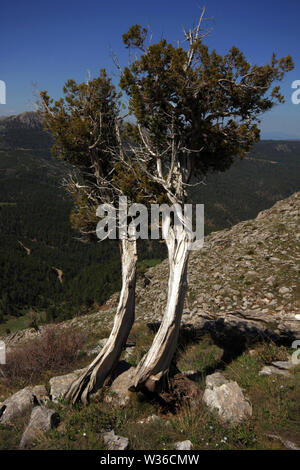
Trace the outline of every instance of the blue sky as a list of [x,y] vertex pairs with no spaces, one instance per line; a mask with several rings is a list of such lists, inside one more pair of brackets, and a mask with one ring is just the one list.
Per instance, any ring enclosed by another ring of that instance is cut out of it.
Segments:
[[251,63],[265,63],[274,51],[280,56],[292,55],[295,63],[295,69],[287,75],[281,87],[286,98],[286,104],[276,107],[264,116],[262,122],[262,137],[269,138],[300,138],[300,105],[293,105],[291,101],[292,90],[291,85],[294,80],[300,80],[300,0],[294,0],[225,0],[174,0],[170,1],[156,0],[144,2],[136,0],[119,1],[85,0],[20,1],[13,0],[1,4],[0,10],[1,20],[0,33],[1,47],[0,80],[6,81],[7,91],[6,105],[0,104],[0,115],[16,114],[33,108],[33,83],[37,84],[38,89],[48,91],[51,96],[58,98],[66,80],[70,78],[80,81],[85,80],[88,70],[94,77],[100,68],[105,67],[111,73],[117,75],[111,56],[111,50],[115,51],[122,65],[127,62],[127,51],[123,47],[121,38],[131,25],[138,23],[144,26],[150,26],[153,33],[153,40],[159,39],[162,33],[171,42],[182,38],[182,26],[188,27],[198,20],[202,6],[206,5],[206,16],[213,18],[208,24],[211,30],[206,42],[220,53],[225,53],[233,45],[239,46]]

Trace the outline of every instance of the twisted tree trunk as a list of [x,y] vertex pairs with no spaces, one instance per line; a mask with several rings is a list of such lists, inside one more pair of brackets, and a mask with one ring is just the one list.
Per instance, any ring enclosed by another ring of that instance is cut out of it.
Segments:
[[149,391],[154,392],[166,385],[164,379],[167,379],[169,370],[177,345],[187,283],[187,269],[189,254],[189,241],[184,229],[179,237],[175,239],[174,231],[170,226],[168,237],[166,240],[168,250],[169,264],[168,299],[161,325],[148,352],[138,364],[133,385],[130,390],[138,390],[146,387]]
[[125,345],[135,317],[135,292],[137,255],[136,242],[135,238],[121,240],[121,247],[122,277],[122,288],[113,327],[109,339],[99,354],[86,370],[71,386],[65,398],[74,403],[80,399],[85,404],[87,405],[89,394],[101,388],[106,380],[111,374],[121,354],[122,350]]

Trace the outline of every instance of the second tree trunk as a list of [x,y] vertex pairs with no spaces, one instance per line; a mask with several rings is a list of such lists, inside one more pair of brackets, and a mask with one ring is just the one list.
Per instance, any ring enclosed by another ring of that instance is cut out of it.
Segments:
[[184,230],[178,239],[175,239],[173,230],[170,228],[170,236],[166,241],[168,249],[169,263],[168,298],[162,322],[160,327],[148,352],[137,366],[137,368],[132,390],[138,390],[146,387],[149,391],[154,392],[158,383],[163,381],[167,376],[177,345],[187,283],[187,268],[189,253],[189,242]]
[[105,381],[110,375],[119,359],[126,342],[134,321],[135,313],[135,294],[136,274],[137,252],[135,238],[125,239],[121,241],[122,279],[122,288],[112,331],[107,342],[99,354],[82,375],[76,380],[72,384],[65,398],[74,403],[80,399],[85,405],[88,400],[89,394],[97,390],[102,387]]

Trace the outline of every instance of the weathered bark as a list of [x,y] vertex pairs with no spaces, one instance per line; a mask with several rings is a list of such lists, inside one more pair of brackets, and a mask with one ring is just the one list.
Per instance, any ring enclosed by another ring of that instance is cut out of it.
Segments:
[[177,345],[187,283],[187,269],[189,254],[189,241],[186,233],[182,231],[179,237],[175,240],[174,231],[171,227],[166,242],[168,248],[169,264],[168,299],[161,325],[147,354],[143,358],[137,367],[132,390],[139,390],[145,387],[151,392],[155,392],[165,387],[165,379],[167,379],[169,370]]
[[74,403],[80,399],[85,404],[87,403],[89,394],[101,388],[109,377],[117,363],[125,344],[134,321],[135,313],[135,294],[136,274],[137,252],[135,238],[121,240],[122,279],[122,288],[112,331],[107,342],[99,354],[86,370],[71,386],[65,398]]

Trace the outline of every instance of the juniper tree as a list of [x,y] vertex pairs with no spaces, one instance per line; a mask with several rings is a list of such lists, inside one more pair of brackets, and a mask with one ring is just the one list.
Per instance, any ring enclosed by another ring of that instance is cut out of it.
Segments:
[[[128,167],[124,168],[124,158],[121,145],[122,120],[120,116],[120,97],[104,69],[97,78],[78,84],[73,80],[68,81],[63,90],[64,96],[56,102],[49,98],[47,92],[40,93],[45,125],[54,138],[53,155],[70,163],[75,169],[64,184],[73,197],[74,203],[71,218],[74,227],[86,237],[95,239],[97,220],[96,211],[99,204],[110,204],[116,207],[119,196],[123,194],[119,184],[124,184],[129,176]],[[86,403],[91,392],[103,385],[116,365],[134,321],[136,269],[137,255],[135,237],[126,236],[120,242],[122,274],[122,288],[111,334],[103,349],[85,371],[72,385],[66,397],[74,402],[80,399]]]
[[[261,114],[269,110],[276,104],[285,101],[278,85],[286,73],[294,67],[290,56],[279,59],[273,54],[269,63],[262,65],[251,65],[237,47],[232,47],[224,57],[204,44],[204,34],[202,29],[204,11],[196,27],[184,32],[183,42],[175,46],[163,38],[157,43],[147,44],[147,30],[139,25],[134,26],[122,37],[127,48],[135,49],[135,60],[123,70],[120,85],[129,98],[129,110],[135,120],[131,127],[132,144],[130,148],[131,157],[142,173],[158,186],[170,205],[177,204],[179,217],[188,198],[188,186],[199,183],[207,173],[228,170],[236,157],[242,157],[259,139],[259,122]],[[187,270],[191,240],[189,231],[184,229],[175,237],[174,219],[170,215],[164,223],[165,238],[168,251],[169,265],[168,300],[160,327],[148,352],[138,364],[132,389],[138,390],[145,387],[152,391],[168,386],[166,381],[177,344],[187,282]],[[156,195],[151,194],[152,202],[157,202]]]

